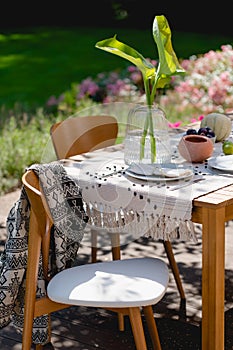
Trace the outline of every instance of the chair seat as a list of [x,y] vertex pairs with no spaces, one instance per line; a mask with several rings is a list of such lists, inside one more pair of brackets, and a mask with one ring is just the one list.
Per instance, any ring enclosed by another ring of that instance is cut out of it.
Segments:
[[169,274],[167,266],[161,259],[153,258],[134,258],[130,259],[120,260],[88,264],[74,267],[64,270],[53,277],[48,285],[47,292],[50,299],[57,302],[74,305],[78,305],[94,307],[131,307],[152,305],[157,303],[165,294],[169,279]]

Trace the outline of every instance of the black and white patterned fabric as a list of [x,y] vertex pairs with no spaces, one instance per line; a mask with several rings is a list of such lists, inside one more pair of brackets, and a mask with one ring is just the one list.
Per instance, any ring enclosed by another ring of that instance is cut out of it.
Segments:
[[[50,260],[50,270],[51,276],[71,265],[76,257],[88,218],[84,210],[81,191],[77,185],[67,174],[63,166],[56,162],[45,164],[35,164],[30,167],[38,176],[42,188],[53,218],[54,223],[51,235],[51,239]],[[7,240],[0,261],[0,327],[2,328],[11,322],[21,333],[23,328],[24,314],[24,300],[26,276],[28,249],[28,239],[30,212],[30,204],[24,187],[22,187],[21,193],[19,198],[10,211],[7,218]],[[48,334],[48,314],[34,319],[32,339],[32,342],[36,344],[45,344],[49,341]],[[44,279],[42,267],[42,258],[40,262],[37,287],[37,297],[43,297],[46,293],[46,283]]]

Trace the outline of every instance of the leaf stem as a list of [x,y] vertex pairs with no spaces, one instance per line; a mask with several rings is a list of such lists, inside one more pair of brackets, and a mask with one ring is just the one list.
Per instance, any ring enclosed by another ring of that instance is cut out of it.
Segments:
[[146,97],[147,105],[148,109],[145,122],[141,140],[140,149],[140,160],[142,160],[144,156],[145,150],[145,146],[146,138],[148,130],[149,129],[150,142],[151,152],[151,163],[155,162],[156,156],[156,141],[154,135],[154,130],[152,114],[152,109],[153,103],[150,92],[150,80],[145,78],[144,80],[144,84]]

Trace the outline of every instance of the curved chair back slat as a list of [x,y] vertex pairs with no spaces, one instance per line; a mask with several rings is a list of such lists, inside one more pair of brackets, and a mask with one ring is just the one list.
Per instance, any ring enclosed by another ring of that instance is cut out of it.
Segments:
[[55,151],[58,159],[64,159],[75,155],[84,153],[113,145],[115,144],[118,132],[118,124],[116,118],[112,116],[100,116],[72,117],[60,122],[53,124],[50,130],[50,133]]

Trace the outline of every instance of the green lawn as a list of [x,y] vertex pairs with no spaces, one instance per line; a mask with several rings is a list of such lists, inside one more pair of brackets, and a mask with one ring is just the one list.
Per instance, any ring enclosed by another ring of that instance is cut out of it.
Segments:
[[[79,82],[88,76],[94,77],[100,72],[113,70],[125,67],[127,63],[124,59],[106,53],[95,48],[95,43],[100,40],[108,38],[116,34],[119,40],[133,47],[146,57],[157,59],[157,51],[150,31],[107,28],[36,28],[25,30],[21,29],[13,32],[0,33],[0,106],[13,107],[17,101],[30,107],[43,105],[51,95],[58,96],[70,87],[72,83]],[[190,33],[173,32],[172,40],[174,49],[179,58],[188,58],[192,55],[204,53],[212,49],[219,49],[222,44],[233,44],[233,38],[221,36]]]

